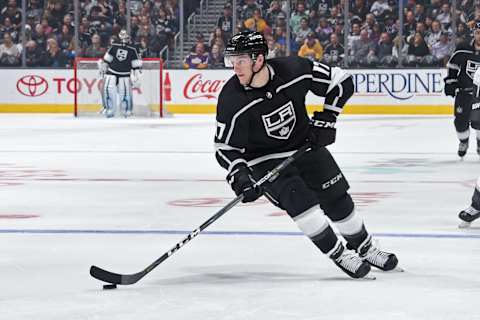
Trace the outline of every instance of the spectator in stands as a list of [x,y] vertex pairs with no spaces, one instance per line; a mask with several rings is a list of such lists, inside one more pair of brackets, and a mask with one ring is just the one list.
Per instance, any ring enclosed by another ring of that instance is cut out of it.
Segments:
[[0,39],[3,39],[3,35],[7,33],[9,33],[12,38],[12,39],[14,42],[18,42],[18,34],[19,36],[18,30],[12,23],[10,18],[8,17],[6,17],[3,22],[3,25],[0,25],[0,31],[2,38]]
[[403,35],[407,38],[414,35],[416,31],[416,22],[414,13],[412,11],[408,11],[406,14],[406,20],[404,24]]
[[436,20],[438,20],[441,24],[443,26],[444,30],[448,30],[449,26],[450,28],[451,21],[451,17],[450,6],[448,3],[444,3],[441,8],[441,9],[440,13],[436,16]]
[[397,35],[398,31],[398,29],[397,25],[395,21],[395,16],[390,12],[386,11],[384,13],[383,30],[389,34],[390,38],[390,39],[394,39]]
[[374,15],[370,13],[368,14],[367,15],[365,21],[361,27],[361,30],[365,30],[368,32],[369,36],[373,30],[375,23],[376,25],[376,20]]
[[359,39],[354,41],[353,44],[351,58],[352,64],[359,66],[369,66],[379,61],[375,55],[375,45],[369,38],[367,30],[361,30]]
[[202,33],[198,32],[196,36],[196,42],[192,47],[190,51],[192,53],[193,53],[197,51],[197,45],[202,43],[204,51],[208,53],[210,51],[210,47],[206,44],[205,39]]
[[271,27],[274,29],[278,27],[279,27],[284,31],[286,32],[287,28],[286,17],[285,13],[282,12],[278,14],[275,23]]
[[455,49],[455,46],[453,42],[449,40],[448,33],[446,32],[442,32],[439,41],[432,46],[431,51],[432,54],[434,58],[435,63],[439,65],[441,67],[445,67],[448,60]]
[[264,32],[268,26],[265,20],[262,18],[260,9],[255,9],[252,17],[245,20],[244,24],[245,28],[252,31],[256,31],[261,33],[265,33]]
[[266,59],[270,59],[279,57],[283,56],[282,53],[280,46],[277,44],[272,36],[267,37],[268,54],[266,58]]
[[316,11],[319,17],[325,17],[329,15],[331,10],[334,5],[332,0],[316,0],[310,2],[314,4],[312,4],[310,9]]
[[282,27],[278,26],[274,30],[273,38],[280,52],[281,56],[285,56],[287,51],[286,32]]
[[155,30],[157,37],[158,37],[162,47],[169,43],[169,42],[173,40],[174,36],[174,29],[175,27],[173,22],[167,14],[167,11],[161,8],[158,12],[158,16],[155,20]]
[[43,24],[38,24],[35,26],[35,30],[32,34],[32,39],[36,42],[38,47],[42,50],[46,50],[47,42],[47,37],[45,34]]
[[320,42],[322,46],[326,45],[333,31],[332,27],[329,25],[327,19],[323,17],[319,19],[318,25],[315,30],[316,35]]
[[45,58],[44,55],[45,55],[45,51],[43,50],[39,50],[35,41],[33,40],[29,40],[26,44],[25,46],[26,64],[27,67],[38,67],[42,66],[42,64]]
[[298,33],[300,28],[301,28],[301,23],[302,19],[308,19],[308,16],[305,11],[305,4],[302,2],[298,2],[297,5],[295,12],[291,15],[290,22],[290,26],[292,30],[293,33],[296,34]]
[[439,41],[442,31],[440,22],[438,20],[434,20],[432,23],[432,27],[430,33],[426,36],[425,40],[429,48],[433,47],[433,45]]
[[150,58],[157,57],[157,52],[153,51],[150,47],[149,44],[150,42],[148,38],[144,36],[139,39],[138,50],[142,58]]
[[71,66],[66,55],[61,51],[56,40],[52,38],[51,38],[47,40],[47,53],[46,53],[44,65],[47,67],[62,68],[69,67]]
[[99,35],[98,34],[94,34],[91,39],[92,44],[88,46],[85,50],[84,56],[90,58],[98,58],[103,57],[106,51],[106,48],[101,46],[101,39]]
[[422,22],[417,22],[416,27],[416,33],[420,33],[425,39],[425,37],[427,33],[426,27],[424,23]]
[[300,27],[295,34],[295,47],[298,48],[303,45],[309,34],[313,32],[310,27],[309,27],[307,18],[303,18],[300,23]]
[[224,62],[223,49],[218,46],[217,44],[213,44],[211,48],[211,51],[209,55],[208,62],[208,68],[213,69],[219,69],[224,68]]
[[360,39],[360,30],[361,32],[360,25],[357,23],[353,23],[352,26],[352,30],[350,36],[349,34],[347,38],[348,48],[348,53],[351,54],[350,50],[351,52],[353,45],[353,44],[356,40]]
[[386,0],[376,0],[372,5],[370,9],[370,12],[376,17],[384,16],[383,15],[384,11],[387,10],[391,11],[392,8],[389,5]]
[[44,10],[41,4],[40,0],[29,0],[27,4],[27,8],[26,12],[27,16],[33,18],[33,24],[31,24],[32,29],[33,28],[35,24],[40,23],[41,20],[43,15]]
[[366,19],[366,15],[371,11],[369,10],[365,0],[355,0],[355,4],[354,5],[351,9],[350,11],[352,15],[352,17],[358,17],[360,21],[364,21]]
[[423,4],[419,3],[418,2],[415,6],[415,13],[414,11],[415,16],[415,20],[418,22],[424,22],[426,17],[425,8]]
[[277,18],[280,13],[286,16],[286,15],[282,10],[279,1],[275,0],[273,0],[271,3],[266,15],[265,20],[268,25],[272,27],[275,25]]
[[410,41],[408,48],[407,64],[410,66],[420,66],[431,65],[433,62],[433,57],[430,52],[428,47],[424,40],[424,39],[420,33],[416,33]]
[[20,25],[22,16],[21,10],[17,7],[17,1],[15,0],[8,0],[7,4],[0,12],[1,17],[4,19],[8,17],[10,20],[13,26],[16,28]]
[[344,55],[344,48],[339,41],[338,35],[336,33],[332,33],[330,36],[330,42],[325,48],[324,54],[323,57],[323,61],[328,64],[335,66],[335,65],[339,66],[343,63]]
[[343,22],[343,17],[341,12],[339,11],[338,6],[334,6],[331,10],[330,17],[327,19],[329,24],[331,25],[335,25],[338,23]]
[[467,25],[464,23],[459,23],[457,27],[456,38],[456,45],[463,42],[468,42],[470,39],[470,32],[468,29]]
[[63,26],[62,24],[61,30],[56,37],[58,45],[59,45],[60,49],[64,51],[65,53],[70,52],[74,50],[74,45],[73,36],[70,32],[69,26],[64,24]]
[[214,44],[217,44],[222,52],[225,47],[226,41],[228,40],[225,36],[222,29],[220,27],[216,27],[213,33],[211,35],[210,33],[209,41],[209,43],[208,41],[210,47],[213,47]]
[[13,43],[13,39],[9,33],[5,33],[3,37],[3,42],[0,46],[0,64],[3,66],[18,66],[20,62],[20,52],[17,46]]
[[208,62],[209,55],[206,51],[205,49],[205,45],[202,43],[197,43],[195,46],[195,52],[191,53],[185,58],[184,63],[184,68],[187,69],[191,68],[192,69],[204,69],[208,67],[209,60]]
[[232,8],[230,3],[226,3],[224,7],[222,16],[218,18],[216,25],[218,27],[222,29],[226,37],[230,38],[232,34],[233,30]]
[[246,4],[242,7],[241,13],[240,17],[241,15],[242,20],[246,20],[250,18],[254,15],[254,11],[258,9],[259,10],[261,10],[260,6],[259,6],[255,0],[246,0]]
[[298,56],[306,58],[312,61],[320,61],[323,55],[323,49],[318,39],[316,38],[315,33],[312,32],[308,34],[307,38],[304,43],[300,48],[298,52]]
[[393,57],[393,44],[389,34],[387,32],[383,32],[380,37],[377,47],[376,51],[376,55],[382,67],[383,66],[388,67],[392,67],[397,64],[397,59]]

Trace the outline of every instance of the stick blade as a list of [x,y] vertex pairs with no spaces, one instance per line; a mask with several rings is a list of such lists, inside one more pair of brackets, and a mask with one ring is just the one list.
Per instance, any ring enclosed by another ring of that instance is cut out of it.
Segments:
[[122,284],[122,275],[110,272],[96,266],[91,266],[90,271],[90,275],[98,280],[113,284]]

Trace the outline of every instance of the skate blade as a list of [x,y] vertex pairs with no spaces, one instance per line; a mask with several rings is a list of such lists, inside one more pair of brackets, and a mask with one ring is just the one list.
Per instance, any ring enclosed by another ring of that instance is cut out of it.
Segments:
[[471,224],[471,222],[461,221],[458,227],[458,228],[462,229],[466,229],[470,228]]
[[366,275],[365,277],[361,278],[352,278],[353,280],[358,281],[373,281],[377,279],[375,276],[371,275]]

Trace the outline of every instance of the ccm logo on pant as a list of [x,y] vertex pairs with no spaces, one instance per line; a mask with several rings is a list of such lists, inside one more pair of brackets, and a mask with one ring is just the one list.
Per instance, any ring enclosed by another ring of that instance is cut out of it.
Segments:
[[322,188],[323,190],[327,189],[336,183],[343,178],[343,176],[341,172],[340,174],[339,174],[328,181],[322,184]]

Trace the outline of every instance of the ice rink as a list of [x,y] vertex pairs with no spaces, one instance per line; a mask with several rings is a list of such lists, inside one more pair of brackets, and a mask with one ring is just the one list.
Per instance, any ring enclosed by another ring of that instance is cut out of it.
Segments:
[[221,320],[359,319],[363,320],[432,319],[480,319],[480,221],[467,230],[458,229],[458,212],[468,206],[480,167],[473,132],[469,152],[463,162],[455,153],[458,145],[451,116],[341,116],[338,125],[337,143],[330,148],[351,185],[351,192],[368,229],[375,235],[381,248],[397,253],[404,273],[384,273],[374,270],[375,281],[351,280],[301,234],[289,217],[262,198],[253,204],[235,207],[136,284],[102,291],[102,283],[88,275],[92,264],[120,273],[133,273],[142,270],[226,204],[234,195],[224,180],[226,172],[217,165],[213,152],[214,116],[179,116],[163,119],[76,119],[68,115],[0,115],[0,319],[70,320],[79,319],[171,320],[176,319]]

